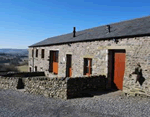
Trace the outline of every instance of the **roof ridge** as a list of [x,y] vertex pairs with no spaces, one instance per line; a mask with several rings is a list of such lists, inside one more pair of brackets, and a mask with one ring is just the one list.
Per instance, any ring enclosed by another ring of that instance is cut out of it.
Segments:
[[82,30],[80,31],[83,31],[95,28],[102,27],[107,25],[111,25],[118,24],[125,22],[128,22],[141,19],[145,18],[150,17],[150,15],[148,16],[144,16],[139,18],[135,18],[127,20],[125,20],[117,22],[106,24],[95,27],[90,28]]
[[[150,15],[148,16],[144,16],[139,18],[135,18],[128,20],[126,20],[118,22],[102,25],[95,27],[90,28],[78,31],[77,32],[77,37],[72,38],[72,32],[55,36],[50,37],[43,40],[37,43],[30,46],[28,47],[31,47],[50,44],[55,44],[71,42],[77,42],[82,40],[83,41],[98,38],[98,39],[107,38],[112,38],[120,36],[124,37],[128,35],[133,35],[135,36],[141,34],[139,35],[149,34],[150,36],[150,28],[145,28],[148,26],[150,26]],[[107,33],[104,28],[107,25],[113,26],[111,33]],[[93,32],[89,36],[88,32]]]
[[[136,20],[141,19],[148,17],[150,17],[150,14],[149,16],[145,16],[138,18],[134,18],[129,20],[125,20],[121,21],[108,24],[101,25],[96,27],[89,28],[78,31],[75,32],[87,31],[95,28],[102,27],[108,25],[120,24],[120,23],[124,22],[128,22]],[[55,36],[49,37],[44,39],[44,40],[47,39],[61,36],[69,34],[71,34],[71,31],[70,33],[66,33]]]

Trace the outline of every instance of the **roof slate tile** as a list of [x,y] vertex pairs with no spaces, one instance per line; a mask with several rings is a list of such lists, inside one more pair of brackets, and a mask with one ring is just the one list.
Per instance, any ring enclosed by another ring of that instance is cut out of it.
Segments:
[[36,47],[41,46],[52,45],[66,43],[71,43],[75,42],[95,40],[117,38],[131,36],[145,35],[150,34],[150,16],[146,16],[148,17],[144,17],[131,20],[124,21],[117,23],[109,24],[110,26],[110,34],[107,30],[106,25],[101,26],[92,28],[91,29],[87,29],[82,31],[77,31],[76,33],[76,37],[73,37],[73,33],[70,33],[62,35],[49,38],[46,39],[30,46],[28,47]]

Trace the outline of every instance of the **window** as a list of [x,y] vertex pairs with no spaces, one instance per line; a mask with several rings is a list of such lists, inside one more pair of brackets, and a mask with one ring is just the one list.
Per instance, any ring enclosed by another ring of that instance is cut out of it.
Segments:
[[38,49],[36,49],[36,57],[38,57]]
[[31,71],[31,66],[29,69],[30,73]]
[[92,73],[92,59],[90,58],[84,58],[84,75],[86,75],[90,76]]
[[41,52],[41,58],[44,58],[44,49],[42,49]]
[[37,66],[35,66],[35,72],[37,72]]
[[43,71],[43,68],[41,66],[40,70]]

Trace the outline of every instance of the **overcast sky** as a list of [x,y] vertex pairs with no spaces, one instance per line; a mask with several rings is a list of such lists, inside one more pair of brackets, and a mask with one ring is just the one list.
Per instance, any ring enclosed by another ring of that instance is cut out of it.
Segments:
[[25,49],[29,46],[42,40],[46,38],[63,34],[72,32],[75,25],[77,31],[98,26],[125,20],[147,16],[150,14],[150,0],[0,0],[0,48],[14,48]]

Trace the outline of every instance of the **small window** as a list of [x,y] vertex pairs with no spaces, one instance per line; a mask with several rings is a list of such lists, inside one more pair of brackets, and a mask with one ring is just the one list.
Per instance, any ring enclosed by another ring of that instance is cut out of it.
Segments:
[[31,71],[31,66],[29,69],[30,73]]
[[43,68],[41,66],[40,70],[43,71]]
[[44,49],[42,49],[41,52],[41,58],[44,58]]
[[37,72],[37,66],[35,66],[35,72]]
[[84,58],[84,75],[86,75],[90,76],[92,73],[92,59],[90,58]]
[[36,57],[38,57],[38,49],[36,49]]

